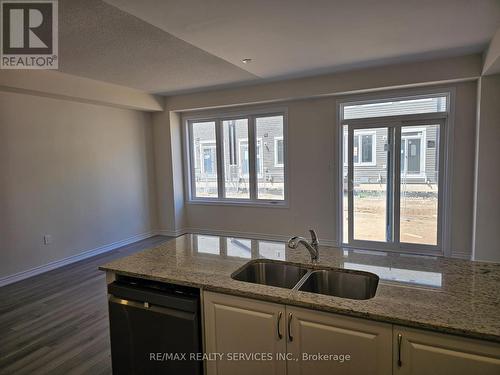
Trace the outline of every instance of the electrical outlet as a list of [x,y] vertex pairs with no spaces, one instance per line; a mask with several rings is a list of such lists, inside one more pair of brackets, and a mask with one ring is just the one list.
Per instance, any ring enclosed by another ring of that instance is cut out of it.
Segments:
[[47,245],[51,244],[52,242],[52,236],[50,235],[44,235],[43,238],[44,244]]

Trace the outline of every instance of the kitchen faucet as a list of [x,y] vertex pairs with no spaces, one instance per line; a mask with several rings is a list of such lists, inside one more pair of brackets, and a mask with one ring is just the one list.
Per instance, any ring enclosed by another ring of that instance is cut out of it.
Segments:
[[309,252],[311,257],[311,262],[316,262],[319,257],[319,245],[318,238],[316,232],[312,229],[309,230],[311,236],[311,240],[310,244],[304,237],[295,236],[289,239],[288,243],[288,247],[292,249],[296,249],[299,244],[303,244]]

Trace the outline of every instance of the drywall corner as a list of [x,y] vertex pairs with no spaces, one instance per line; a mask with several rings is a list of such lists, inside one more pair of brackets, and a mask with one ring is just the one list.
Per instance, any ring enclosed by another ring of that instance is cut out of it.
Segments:
[[500,74],[488,76],[482,76],[480,84],[479,105],[478,112],[476,165],[475,178],[475,195],[473,248],[474,260],[500,262],[500,232],[497,227],[500,220],[500,175],[498,171],[498,163],[500,159],[500,108],[497,101],[500,96]]

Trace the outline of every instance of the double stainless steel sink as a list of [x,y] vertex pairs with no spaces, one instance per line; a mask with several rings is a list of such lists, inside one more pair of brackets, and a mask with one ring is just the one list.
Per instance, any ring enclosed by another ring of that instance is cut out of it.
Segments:
[[359,300],[369,299],[375,296],[378,284],[379,277],[372,273],[368,272],[343,269],[316,269],[305,266],[263,259],[258,259],[247,263],[241,268],[233,273],[231,277],[235,280],[302,291]]

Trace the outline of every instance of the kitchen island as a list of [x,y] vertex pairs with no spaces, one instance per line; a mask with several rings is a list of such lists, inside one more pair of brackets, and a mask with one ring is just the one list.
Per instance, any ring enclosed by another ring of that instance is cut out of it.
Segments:
[[[463,355],[485,358],[486,363],[500,371],[500,338],[500,265],[431,256],[421,256],[398,253],[367,251],[320,246],[320,255],[318,263],[312,264],[305,249],[288,249],[285,243],[260,240],[190,234],[186,234],[155,247],[99,267],[107,272],[108,283],[121,275],[190,287],[199,288],[205,298],[205,349],[219,349],[216,342],[207,337],[207,330],[211,330],[210,337],[217,333],[206,318],[215,319],[215,310],[209,311],[214,306],[232,303],[225,298],[236,298],[238,309],[247,300],[270,305],[269,316],[277,319],[278,338],[283,335],[285,328],[283,314],[294,308],[317,312],[324,321],[329,315],[339,319],[354,319],[361,324],[369,323],[382,324],[382,328],[390,331],[390,365],[395,368],[394,373],[411,373],[398,371],[398,366],[393,364],[393,356],[411,356],[413,346],[417,352],[423,346],[421,337],[410,341],[410,335],[443,333],[444,339],[465,340],[466,346],[484,344],[486,351],[481,355],[477,348]],[[231,276],[248,262],[260,258],[278,262],[305,265],[310,268],[341,268],[372,272],[381,278],[375,295],[372,299],[355,300],[234,280]],[[208,365],[209,373],[226,373],[215,366]],[[450,351],[443,342],[435,347]],[[287,350],[272,345],[271,350]],[[270,372],[280,372],[278,366]],[[406,337],[401,333],[407,328]],[[288,320],[289,329],[294,328]],[[213,299],[213,305],[206,304]],[[300,324],[295,330],[302,330]]]

